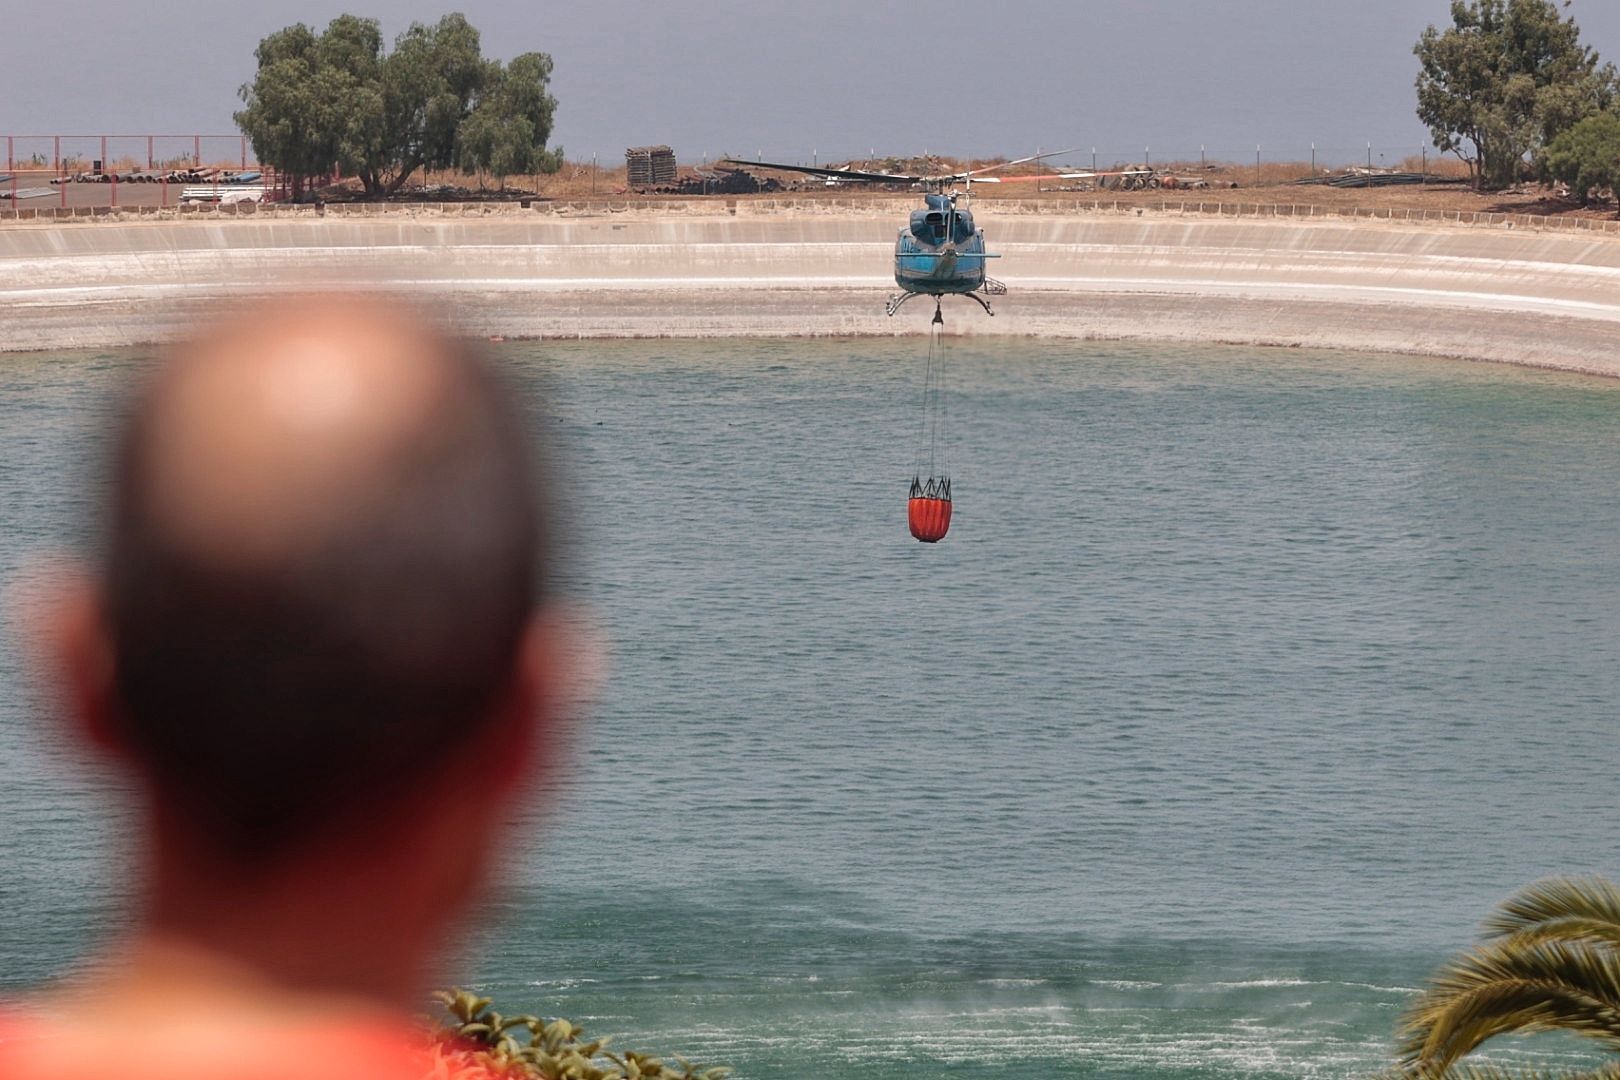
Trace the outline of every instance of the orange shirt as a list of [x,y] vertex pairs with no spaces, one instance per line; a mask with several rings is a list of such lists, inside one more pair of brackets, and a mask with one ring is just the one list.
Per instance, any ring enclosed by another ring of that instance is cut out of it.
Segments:
[[369,1022],[258,1023],[237,1018],[216,1022],[207,1016],[176,1017],[145,1025],[98,1025],[95,1015],[44,1020],[0,1013],[0,1080],[426,1080],[431,1077],[473,1080],[491,1075],[458,1055],[444,1056],[429,1044],[420,1027]]

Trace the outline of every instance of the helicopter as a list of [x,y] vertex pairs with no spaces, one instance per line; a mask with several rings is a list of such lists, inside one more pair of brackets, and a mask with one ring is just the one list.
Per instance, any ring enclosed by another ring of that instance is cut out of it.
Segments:
[[1111,172],[1064,172],[1038,177],[996,177],[984,175],[997,170],[1076,152],[1072,149],[1034,155],[973,170],[933,175],[914,175],[725,158],[724,163],[747,167],[803,173],[839,183],[907,184],[925,189],[923,208],[912,211],[908,225],[899,230],[895,245],[894,277],[901,291],[888,297],[885,307],[891,317],[914,295],[927,295],[936,298],[935,322],[940,321],[939,308],[943,295],[962,295],[976,302],[992,317],[995,313],[987,297],[1007,294],[1006,285],[986,274],[986,260],[1001,257],[986,250],[983,230],[975,225],[971,208],[971,185],[1043,179],[1093,179],[1109,176],[1135,175],[1139,170]]

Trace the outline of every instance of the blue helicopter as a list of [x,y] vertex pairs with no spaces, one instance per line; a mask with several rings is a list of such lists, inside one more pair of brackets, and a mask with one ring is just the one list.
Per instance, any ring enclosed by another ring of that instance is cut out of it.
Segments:
[[[989,172],[1075,152],[1066,150],[1020,158],[979,169],[939,175],[911,175],[852,169],[787,164],[726,158],[725,163],[741,166],[802,173],[821,177],[835,183],[904,184],[926,188],[925,207],[912,211],[908,225],[898,232],[895,247],[894,279],[902,291],[889,297],[885,308],[891,317],[914,295],[935,296],[938,322],[940,297],[960,294],[978,303],[989,315],[995,315],[987,296],[1005,295],[1007,286],[986,274],[986,260],[1001,256],[987,252],[983,230],[975,225],[970,205],[972,184],[1001,183],[1005,178],[986,176]],[[1012,177],[1005,180],[1099,178],[1117,173],[1067,172],[1040,177]]]

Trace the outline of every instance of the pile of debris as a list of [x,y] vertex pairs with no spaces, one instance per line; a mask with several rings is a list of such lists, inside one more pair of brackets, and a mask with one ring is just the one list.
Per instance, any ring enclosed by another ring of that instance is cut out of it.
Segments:
[[1099,184],[1104,190],[1125,191],[1157,190],[1162,189],[1176,190],[1205,189],[1211,186],[1207,178],[1194,175],[1181,175],[1160,171],[1147,163],[1118,164],[1099,178]]
[[628,148],[625,153],[627,169],[627,184],[634,189],[646,189],[675,183],[677,178],[676,160],[673,150],[667,145]]
[[640,190],[645,194],[676,195],[686,196],[699,195],[744,195],[776,192],[784,190],[784,185],[774,178],[756,176],[741,169],[719,167],[712,169],[698,169],[678,177],[674,182]]
[[49,182],[54,185],[77,183],[166,183],[189,184],[217,183],[224,184],[256,183],[262,181],[262,172],[255,170],[239,170],[197,167],[184,169],[128,171],[96,170],[51,178]]
[[1295,181],[1296,185],[1316,185],[1340,188],[1362,188],[1424,184],[1432,185],[1468,183],[1466,179],[1405,171],[1368,169],[1364,167],[1352,167],[1341,172],[1309,177]]

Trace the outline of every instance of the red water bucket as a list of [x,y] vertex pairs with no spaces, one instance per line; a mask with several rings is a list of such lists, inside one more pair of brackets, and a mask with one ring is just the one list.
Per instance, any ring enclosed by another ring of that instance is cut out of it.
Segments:
[[952,503],[949,499],[933,497],[911,497],[908,502],[908,520],[911,536],[924,543],[936,543],[945,537],[950,525],[952,513]]

